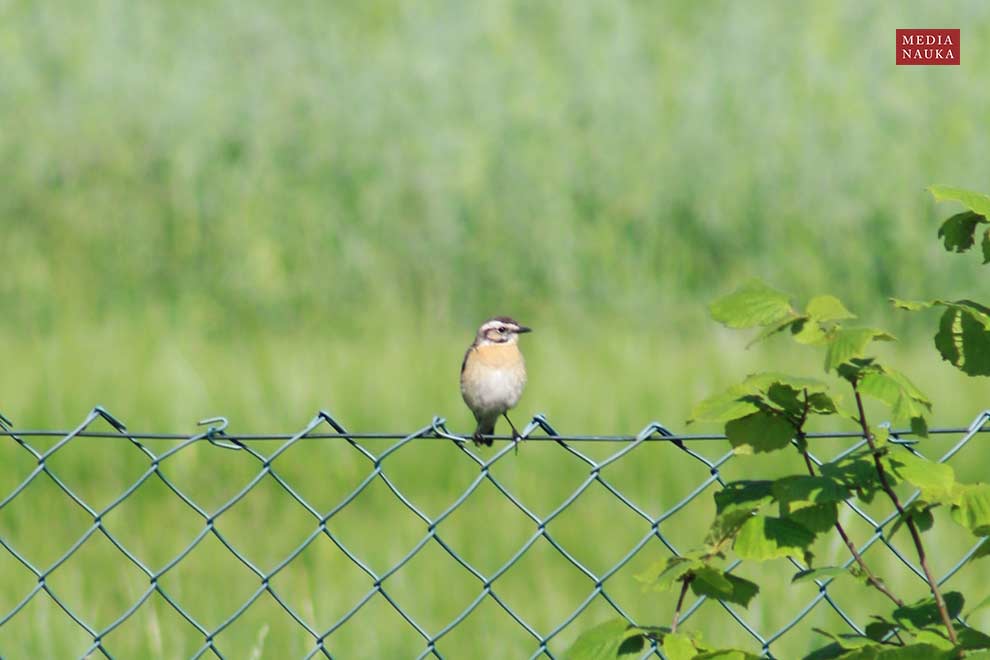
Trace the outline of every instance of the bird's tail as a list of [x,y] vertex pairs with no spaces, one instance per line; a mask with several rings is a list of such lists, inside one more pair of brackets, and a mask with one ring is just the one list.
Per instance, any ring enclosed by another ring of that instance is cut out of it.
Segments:
[[492,446],[493,442],[491,438],[483,438],[482,435],[490,435],[494,434],[495,424],[497,418],[493,418],[489,419],[479,419],[474,435],[475,444],[481,444],[487,446]]

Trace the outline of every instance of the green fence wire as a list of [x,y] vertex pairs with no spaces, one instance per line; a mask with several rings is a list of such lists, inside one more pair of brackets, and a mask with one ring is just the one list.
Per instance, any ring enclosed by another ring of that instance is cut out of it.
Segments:
[[[655,537],[675,556],[679,550],[665,532],[665,524],[688,504],[712,488],[725,486],[720,472],[735,455],[729,450],[713,461],[694,450],[695,443],[726,440],[722,435],[676,435],[659,423],[650,423],[635,436],[560,435],[543,415],[536,415],[522,431],[522,439],[509,441],[487,458],[473,449],[465,437],[449,432],[442,417],[407,435],[349,433],[337,420],[322,410],[297,434],[228,435],[226,419],[220,417],[200,422],[207,430],[195,435],[164,433],[134,433],[102,407],[95,407],[77,427],[67,431],[15,429],[12,422],[0,414],[0,441],[16,443],[37,465],[9,493],[0,493],[0,514],[37,479],[49,479],[92,520],[87,530],[51,564],[40,565],[0,530],[0,547],[35,576],[38,582],[8,611],[0,611],[0,630],[37,598],[50,598],[92,641],[82,654],[114,657],[106,638],[156,593],[202,636],[202,644],[193,656],[226,657],[217,638],[266,592],[313,640],[307,657],[333,657],[334,635],[378,594],[422,637],[422,648],[409,650],[410,657],[443,657],[437,643],[489,598],[533,638],[532,657],[556,657],[548,645],[598,598],[632,623],[653,624],[635,621],[607,589],[607,582]],[[266,478],[270,478],[312,518],[313,529],[309,536],[270,570],[262,570],[231,544],[215,524],[219,517],[240,501]],[[273,578],[323,535],[367,576],[368,590],[328,628],[316,629],[273,587]],[[596,574],[553,538],[547,526],[596,482],[649,526],[649,531],[610,569]],[[50,583],[49,577],[97,533],[107,539],[126,561],[139,569],[148,578],[144,592],[108,625],[98,628],[86,606],[72,608]],[[154,570],[103,524],[106,516],[150,480],[158,480],[202,520],[202,528],[192,541],[161,568]],[[533,523],[532,536],[495,572],[484,573],[453,549],[438,533],[438,526],[462,505],[486,481]],[[557,625],[540,631],[497,594],[498,582],[541,538],[589,579],[594,589],[574,610],[560,612]],[[332,525],[335,517],[376,480],[382,482],[409,513],[426,525],[426,533],[400,560],[383,572],[377,572],[341,540]],[[219,625],[211,627],[198,620],[162,583],[162,578],[177,567],[210,535],[220,542],[234,560],[246,566],[258,581],[253,593]],[[430,542],[435,544],[477,581],[477,596],[466,608],[440,628],[430,630],[390,595],[385,580],[405,568]],[[384,461],[404,446],[422,439],[447,439],[477,466],[477,476],[438,516],[430,517],[403,493],[386,472]],[[53,456],[72,442],[108,437],[124,438],[147,458],[147,469],[113,501],[97,509],[69,487],[51,466]],[[622,485],[606,478],[602,470],[649,442],[665,442],[697,461],[703,478],[688,495],[656,517],[622,491]],[[355,489],[328,510],[318,510],[274,468],[274,460],[302,439],[345,443],[368,461],[368,473]],[[551,442],[583,463],[588,474],[568,498],[546,516],[539,516],[496,477],[492,467],[524,443]],[[169,461],[188,448],[204,441],[224,450],[244,452],[257,461],[258,473],[241,490],[217,508],[209,511],[180,489],[168,475]],[[774,644],[823,603],[844,620],[851,630],[863,635],[864,622],[854,620],[828,590],[834,578],[817,580],[818,593],[784,625],[763,631],[730,603],[718,602],[730,618],[746,630],[762,653],[773,658]],[[888,535],[897,512],[878,519],[851,500],[845,504],[875,531],[860,547],[862,554],[878,543],[920,580],[926,579],[918,566],[893,545]],[[987,430],[990,411],[983,411],[966,428],[931,428],[930,435],[960,436],[936,461],[949,462],[969,441]],[[854,432],[808,434],[808,438],[847,438],[851,443],[831,461],[863,447],[865,440]],[[579,448],[587,443],[610,443],[616,450],[603,460],[594,460]],[[904,450],[920,455],[922,444],[908,439],[910,432],[894,430],[890,438]],[[941,584],[949,581],[978,549],[978,542],[938,579]],[[175,440],[176,445],[157,454],[147,446],[153,440]],[[681,622],[691,619],[706,599],[700,596],[682,613]],[[275,450],[266,455],[252,446],[256,440],[275,441]],[[365,446],[372,440],[395,442],[376,455]],[[91,431],[90,426],[99,419],[109,423],[111,431]],[[48,449],[39,449],[35,438],[57,439]],[[663,657],[655,643],[643,656]],[[794,559],[789,560],[798,571],[807,568]]]

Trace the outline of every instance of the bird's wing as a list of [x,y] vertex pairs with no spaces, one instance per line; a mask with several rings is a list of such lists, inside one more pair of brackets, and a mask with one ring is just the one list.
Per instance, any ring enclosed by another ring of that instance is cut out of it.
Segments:
[[475,350],[475,346],[473,343],[467,350],[462,361],[461,369],[460,372],[462,376],[467,364],[468,357],[473,350]]

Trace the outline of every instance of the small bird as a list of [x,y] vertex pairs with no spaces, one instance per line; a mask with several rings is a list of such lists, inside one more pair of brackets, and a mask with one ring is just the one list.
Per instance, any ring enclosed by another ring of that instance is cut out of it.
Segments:
[[521,437],[506,413],[517,404],[524,388],[527,378],[523,356],[518,347],[519,335],[532,331],[529,327],[523,326],[510,317],[498,316],[484,322],[480,327],[473,342],[466,352],[461,366],[460,383],[462,397],[476,418],[477,426],[473,436],[476,445],[492,446],[492,440],[482,436],[493,434],[498,417],[503,415],[512,429],[514,438]]

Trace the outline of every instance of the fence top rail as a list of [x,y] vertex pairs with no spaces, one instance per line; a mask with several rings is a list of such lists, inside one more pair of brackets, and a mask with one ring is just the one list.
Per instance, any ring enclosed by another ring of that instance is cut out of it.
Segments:
[[[160,440],[188,440],[203,433],[142,432],[124,431],[83,431],[74,433],[71,429],[6,429],[0,426],[0,436],[39,437],[64,437],[70,435],[77,437]],[[716,441],[728,439],[724,434],[708,433],[709,434],[652,435],[643,439],[636,435],[623,434],[611,435],[579,434],[573,435],[530,435],[524,438],[523,442],[556,442],[560,441],[579,442],[631,442],[639,440],[648,441]],[[299,438],[312,440],[325,439],[377,440],[401,439],[410,437],[410,433],[386,432],[361,433],[357,432],[311,432]],[[251,441],[284,441],[296,438],[298,434],[274,433],[240,434],[225,432],[220,437],[228,440]],[[862,438],[862,431],[836,431],[832,432],[808,432],[806,438],[828,439]],[[928,435],[945,435],[960,434],[973,430],[966,427],[940,427],[928,429]],[[890,430],[893,437],[915,436],[909,428]],[[448,440],[448,438],[429,433],[415,438],[421,440]],[[492,435],[493,440],[512,441],[513,437],[509,435]],[[977,429],[976,433],[990,433],[990,426]],[[472,436],[458,436],[465,440],[470,440]]]

